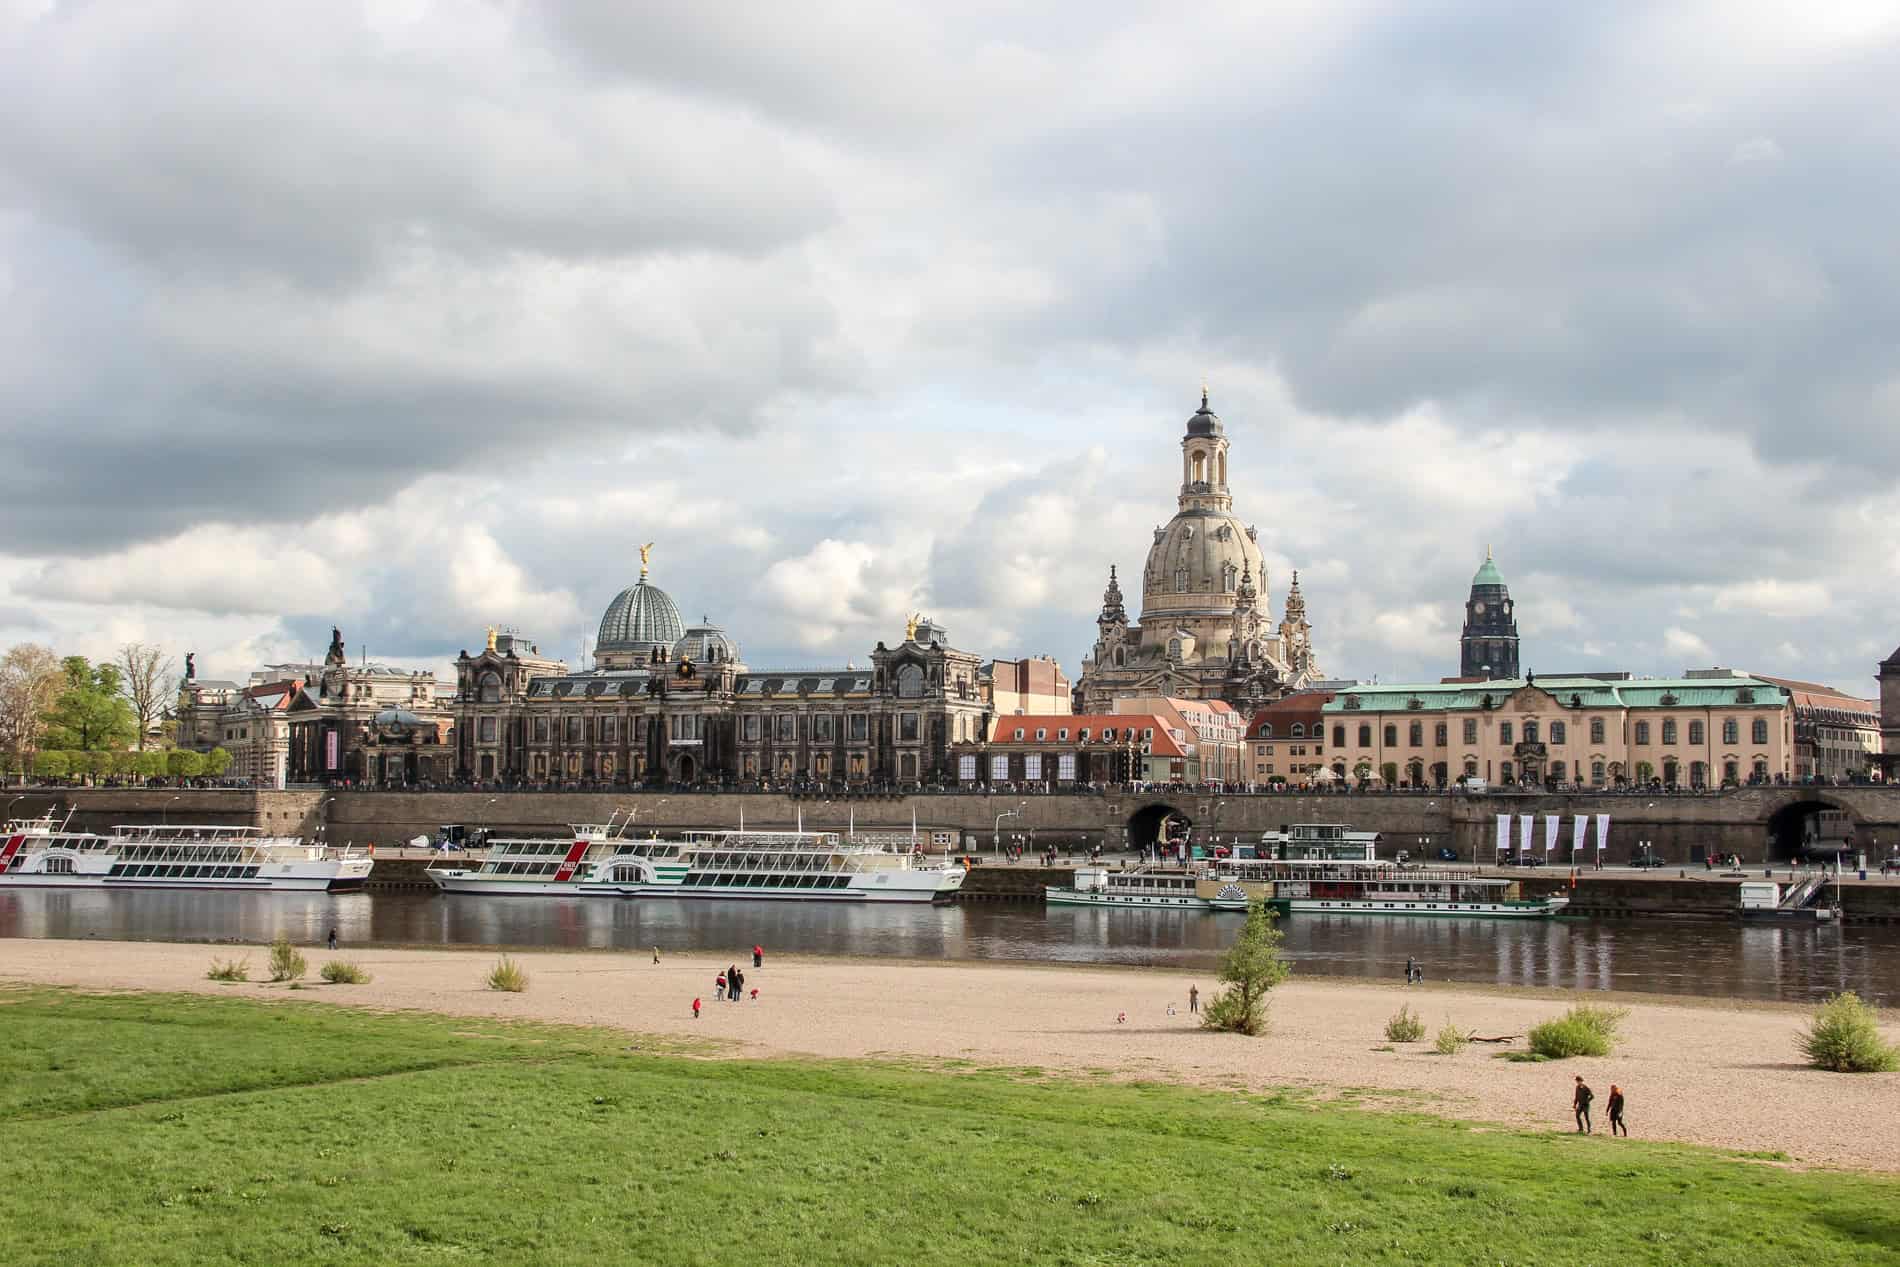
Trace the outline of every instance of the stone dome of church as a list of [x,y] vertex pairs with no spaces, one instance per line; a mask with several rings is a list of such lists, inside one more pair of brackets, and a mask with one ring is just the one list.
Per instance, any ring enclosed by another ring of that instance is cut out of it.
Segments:
[[632,586],[620,592],[607,607],[600,624],[595,649],[596,653],[650,653],[656,646],[667,652],[684,637],[685,629],[676,604],[665,591],[648,583],[643,569],[642,577]]
[[697,664],[737,662],[740,658],[738,644],[722,628],[703,619],[701,624],[689,628],[673,646],[671,658],[676,662],[682,658]]
[[[1193,596],[1220,596],[1219,605],[1231,610],[1242,575],[1250,571],[1255,587],[1264,593],[1267,581],[1261,551],[1243,523],[1231,513],[1213,510],[1183,510],[1158,532],[1149,552],[1143,582],[1144,611],[1156,607],[1179,608],[1181,599]],[[1209,605],[1189,602],[1192,607]]]
[[1207,393],[1204,389],[1199,410],[1189,418],[1186,429],[1188,436],[1208,436],[1224,434],[1224,426],[1219,416],[1212,411],[1209,405]]

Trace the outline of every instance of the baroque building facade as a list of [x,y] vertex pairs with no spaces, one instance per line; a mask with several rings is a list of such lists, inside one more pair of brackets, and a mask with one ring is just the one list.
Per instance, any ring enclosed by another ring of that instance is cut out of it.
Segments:
[[1280,623],[1271,621],[1267,573],[1255,529],[1235,516],[1229,484],[1229,439],[1204,390],[1200,409],[1189,418],[1181,443],[1182,475],[1174,518],[1155,529],[1143,571],[1139,621],[1129,621],[1116,569],[1111,566],[1094,647],[1084,662],[1076,693],[1078,712],[1111,713],[1117,699],[1165,697],[1225,701],[1245,717],[1269,701],[1321,679],[1297,574],[1293,572]]
[[875,645],[866,664],[790,670],[750,670],[737,641],[709,618],[687,627],[670,595],[650,582],[646,547],[639,580],[616,596],[602,615],[592,668],[576,670],[540,655],[518,635],[491,630],[485,650],[457,658],[456,765],[459,777],[484,782],[527,785],[696,786],[823,788],[917,787],[954,780],[951,745],[984,738],[991,709],[979,680],[981,657],[953,647],[945,630],[920,616],[910,620],[900,643]]

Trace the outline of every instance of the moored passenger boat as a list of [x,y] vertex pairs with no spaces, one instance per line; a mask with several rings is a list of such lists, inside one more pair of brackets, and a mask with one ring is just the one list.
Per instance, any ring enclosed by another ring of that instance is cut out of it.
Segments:
[[265,836],[259,828],[215,825],[137,825],[113,827],[109,834],[70,830],[47,816],[37,820],[9,822],[0,836],[0,887],[147,889],[231,889],[277,891],[341,890],[362,887],[374,864],[366,852],[305,842],[298,838]]
[[912,849],[849,839],[833,832],[779,831],[689,831],[674,837],[632,836],[609,825],[575,824],[568,838],[489,838],[487,858],[476,868],[433,868],[427,873],[442,892],[520,896],[712,897],[781,900],[928,902],[956,891],[965,877],[962,867],[929,865]]

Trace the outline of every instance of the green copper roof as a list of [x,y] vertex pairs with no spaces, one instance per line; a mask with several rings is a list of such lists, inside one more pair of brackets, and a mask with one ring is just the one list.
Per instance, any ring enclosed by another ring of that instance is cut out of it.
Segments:
[[[1570,704],[1574,696],[1579,707],[1614,708],[1780,706],[1784,693],[1779,686],[1756,678],[1691,679],[1636,679],[1612,681],[1590,678],[1537,677],[1533,689],[1545,691],[1563,704]],[[1347,688],[1321,707],[1327,715],[1344,712],[1458,711],[1482,708],[1486,695],[1496,707],[1528,684],[1522,679],[1476,683],[1386,684]]]
[[1489,586],[1504,587],[1505,583],[1491,556],[1490,551],[1487,547],[1487,556],[1474,576],[1472,587]]

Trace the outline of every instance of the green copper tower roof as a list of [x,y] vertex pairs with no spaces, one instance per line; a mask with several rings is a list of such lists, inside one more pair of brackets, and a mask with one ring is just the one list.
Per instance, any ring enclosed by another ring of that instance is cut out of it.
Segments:
[[1473,587],[1486,586],[1504,587],[1505,583],[1493,560],[1490,548],[1487,547],[1486,557],[1474,576],[1472,583]]

